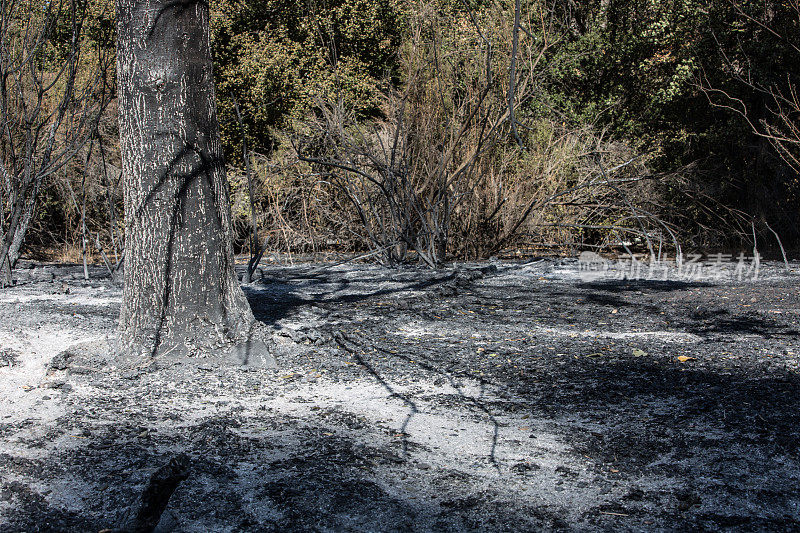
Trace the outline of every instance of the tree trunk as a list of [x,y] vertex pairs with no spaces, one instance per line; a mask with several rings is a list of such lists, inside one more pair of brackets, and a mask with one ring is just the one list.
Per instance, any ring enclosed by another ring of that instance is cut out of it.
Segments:
[[197,0],[117,0],[118,36],[117,48],[121,151],[123,160],[126,245],[123,299],[120,321],[120,336],[126,353],[153,356],[162,354],[191,355],[232,346],[249,348],[255,320],[234,272],[230,201],[216,114],[209,36],[207,3]]
[[8,261],[12,269],[15,267],[21,255],[22,246],[35,210],[36,201],[38,197],[38,187],[36,187],[34,192],[20,208],[22,212],[20,220],[15,229],[8,253],[9,257]]
[[17,201],[11,201],[13,206],[10,226],[5,234],[0,236],[0,281],[0,288],[13,284],[12,272],[20,257],[22,245],[33,215],[39,187],[36,183],[32,188],[25,191],[25,195],[17,195]]

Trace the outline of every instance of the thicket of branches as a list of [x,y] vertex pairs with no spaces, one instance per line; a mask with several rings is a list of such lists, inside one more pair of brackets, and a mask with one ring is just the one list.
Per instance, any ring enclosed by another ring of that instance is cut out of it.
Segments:
[[0,192],[0,285],[11,282],[11,271],[20,257],[28,230],[40,201],[40,192],[74,161],[95,136],[97,125],[108,102],[107,83],[109,56],[96,39],[91,42],[85,37],[85,23],[89,14],[88,5],[78,0],[62,0],[44,3],[30,2],[23,0],[3,0],[0,4],[0,174],[2,181]]
[[[328,251],[367,252],[387,263],[415,260],[433,266],[453,258],[477,258],[534,247],[569,249],[635,247],[654,255],[687,247],[751,247],[754,239],[796,246],[800,240],[797,79],[800,13],[797,2],[723,0],[668,3],[646,0],[593,1],[333,0],[320,3],[297,0],[221,0],[211,6],[219,110],[239,232],[237,245],[256,259],[265,251],[314,252]],[[86,115],[83,128],[54,127],[75,139],[56,136],[69,160],[39,180],[35,212],[30,210],[29,251],[59,251],[65,260],[93,254],[114,270],[123,254],[115,106],[107,71],[112,54],[113,10],[109,0],[96,0],[88,4],[60,3],[58,32],[47,33],[48,46],[59,51],[40,64],[40,78],[73,72],[83,85],[60,108],[55,97],[46,98],[49,110],[64,109],[69,120]],[[5,193],[2,231],[12,225],[15,206],[28,205]],[[70,53],[69,20],[82,20],[76,53]],[[22,50],[25,40],[5,29],[4,47]],[[103,79],[109,106],[96,87],[84,84]],[[1,1],[5,21],[15,4]],[[32,96],[37,83],[23,80]]]

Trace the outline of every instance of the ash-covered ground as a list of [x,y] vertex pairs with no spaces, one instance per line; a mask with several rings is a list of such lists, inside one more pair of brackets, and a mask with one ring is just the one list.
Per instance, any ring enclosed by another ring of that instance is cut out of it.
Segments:
[[155,471],[184,454],[189,463],[158,524],[157,531],[306,531],[771,530],[800,530],[800,265],[785,273],[782,264],[762,264],[759,281],[582,280],[574,260],[466,264],[438,272],[351,264],[329,267],[319,264],[264,267],[261,280],[244,287],[258,319],[274,332],[278,371],[235,367],[204,360],[178,365],[162,362],[136,372],[115,368],[109,354],[73,355],[71,346],[101,345],[113,335],[122,292],[95,269],[89,282],[82,281],[80,267],[36,265],[17,271],[18,285],[0,292],[0,531],[97,531],[118,527],[135,506]]

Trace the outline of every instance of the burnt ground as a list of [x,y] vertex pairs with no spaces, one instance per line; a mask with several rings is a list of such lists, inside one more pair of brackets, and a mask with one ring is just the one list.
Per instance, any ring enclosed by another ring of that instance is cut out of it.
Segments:
[[792,274],[769,264],[758,281],[581,281],[574,262],[549,260],[468,264],[437,272],[358,265],[266,266],[261,280],[244,287],[258,317],[274,334],[279,370],[237,368],[203,360],[191,365],[157,364],[139,371],[119,370],[100,351],[94,357],[73,355],[69,346],[112,337],[121,294],[97,269],[88,283],[81,280],[78,267],[42,265],[18,271],[19,284],[0,294],[0,531],[97,531],[118,526],[144,490],[153,472],[184,453],[188,460],[186,476],[167,503],[158,531],[296,531],[753,530],[800,531],[800,300],[797,263]]

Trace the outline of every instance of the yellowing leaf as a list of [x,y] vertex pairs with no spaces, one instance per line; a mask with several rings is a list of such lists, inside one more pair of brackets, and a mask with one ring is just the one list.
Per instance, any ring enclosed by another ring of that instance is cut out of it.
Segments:
[[693,357],[683,356],[678,356],[678,360],[681,362],[693,361],[697,359]]

